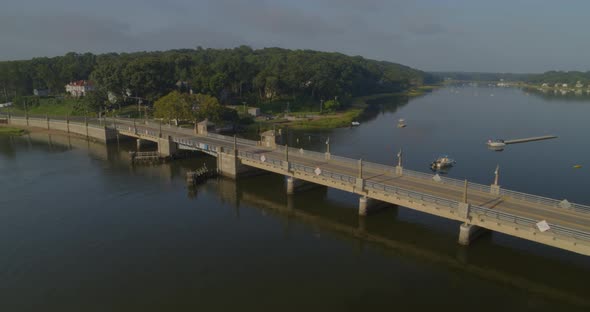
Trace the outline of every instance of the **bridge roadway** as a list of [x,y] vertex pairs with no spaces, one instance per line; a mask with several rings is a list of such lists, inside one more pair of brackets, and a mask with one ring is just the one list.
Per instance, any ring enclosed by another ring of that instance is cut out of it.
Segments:
[[[435,215],[463,222],[468,227],[476,226],[590,256],[590,207],[581,205],[566,203],[533,195],[519,193],[503,189],[494,191],[493,187],[470,183],[467,189],[467,205],[463,203],[464,190],[463,181],[446,178],[436,182],[432,175],[411,171],[403,168],[363,162],[359,171],[359,161],[338,156],[291,148],[286,152],[284,146],[265,147],[259,142],[212,134],[195,134],[194,130],[163,126],[155,122],[137,125],[134,121],[116,119],[102,124],[106,132],[115,130],[119,134],[161,143],[162,138],[166,138],[169,143],[175,142],[181,148],[203,151],[221,158],[228,158],[235,162],[234,173],[238,172],[238,166],[252,167],[284,175],[291,178],[314,183],[358,194],[362,197],[402,206]],[[542,232],[534,224],[545,219],[550,225],[550,230]],[[462,225],[460,238],[464,229]],[[467,236],[472,233],[468,229]],[[319,168],[321,173],[314,171]]]

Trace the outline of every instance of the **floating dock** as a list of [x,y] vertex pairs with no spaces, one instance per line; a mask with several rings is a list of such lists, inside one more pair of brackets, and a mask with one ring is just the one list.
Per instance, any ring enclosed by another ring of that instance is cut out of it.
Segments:
[[161,157],[158,152],[130,152],[131,159],[132,163],[159,163],[166,159],[165,157]]
[[513,144],[529,142],[536,141],[551,139],[557,138],[557,136],[551,135],[547,136],[543,136],[526,138],[518,139],[507,140],[503,142],[506,144]]

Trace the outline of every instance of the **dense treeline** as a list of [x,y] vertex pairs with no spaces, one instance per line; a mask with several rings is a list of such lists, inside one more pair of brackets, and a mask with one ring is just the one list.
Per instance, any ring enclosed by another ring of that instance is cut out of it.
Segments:
[[73,80],[90,79],[95,83],[98,93],[105,98],[108,92],[119,97],[131,96],[143,98],[152,101],[174,90],[183,89],[213,96],[219,99],[221,103],[269,101],[283,96],[328,99],[338,96],[358,96],[381,92],[396,92],[412,86],[435,82],[436,78],[432,75],[396,63],[370,60],[358,56],[352,57],[337,53],[330,53],[305,50],[290,50],[275,48],[255,50],[245,46],[232,49],[201,49],[172,50],[163,52],[115,53],[98,55],[69,53],[64,56],[49,58],[35,58],[31,60],[0,62],[0,94],[9,99],[15,96],[31,94],[34,88],[50,88],[53,94],[63,94],[65,84]]
[[544,83],[552,84],[559,83],[566,83],[573,87],[579,80],[582,84],[586,85],[590,84],[590,71],[585,72],[575,71],[549,71],[542,74],[538,74],[532,75],[528,78],[528,82],[537,84]]

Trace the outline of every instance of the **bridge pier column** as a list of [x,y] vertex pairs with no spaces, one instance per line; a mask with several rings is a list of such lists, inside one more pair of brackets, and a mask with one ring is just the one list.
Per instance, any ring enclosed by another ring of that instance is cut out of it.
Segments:
[[473,241],[483,234],[487,232],[488,230],[477,226],[465,223],[463,223],[460,227],[459,237],[458,242],[462,245],[467,246]]
[[158,145],[158,153],[162,156],[166,157],[174,155],[177,151],[178,147],[177,148],[177,143],[173,142],[171,137],[169,136],[168,136],[164,138],[159,138],[157,143]]
[[296,179],[292,177],[288,176],[287,178],[286,176],[286,182],[287,194],[290,195],[294,194],[295,190],[295,181]]
[[309,182],[289,176],[286,176],[286,186],[287,194],[290,195],[294,194],[297,191],[302,191],[311,189],[317,187],[322,187],[322,185],[317,184]]
[[366,216],[370,214],[374,213],[387,207],[388,203],[373,199],[365,196],[361,196],[360,198],[359,196],[359,207],[358,212],[359,216]]

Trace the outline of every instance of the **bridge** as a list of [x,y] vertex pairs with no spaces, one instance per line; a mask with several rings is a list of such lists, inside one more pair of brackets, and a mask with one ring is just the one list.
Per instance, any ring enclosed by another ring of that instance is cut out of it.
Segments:
[[255,141],[209,133],[205,123],[200,123],[191,129],[167,125],[151,120],[112,119],[104,120],[90,119],[78,120],[0,115],[9,124],[42,128],[73,133],[92,139],[107,142],[123,136],[136,138],[139,145],[144,140],[157,143],[159,153],[163,156],[170,156],[180,149],[185,149],[203,152],[216,157],[219,173],[232,178],[259,172],[272,172],[286,177],[286,193],[293,194],[307,186],[318,185],[334,188],[359,195],[359,215],[364,216],[384,205],[391,204],[462,222],[459,231],[459,244],[468,245],[486,229],[585,255],[590,255],[590,206],[582,205],[504,189],[498,183],[498,175],[493,185],[483,185],[404,169],[401,157],[396,167],[333,155],[329,151],[323,153],[277,145],[274,131],[264,132],[260,141]]

